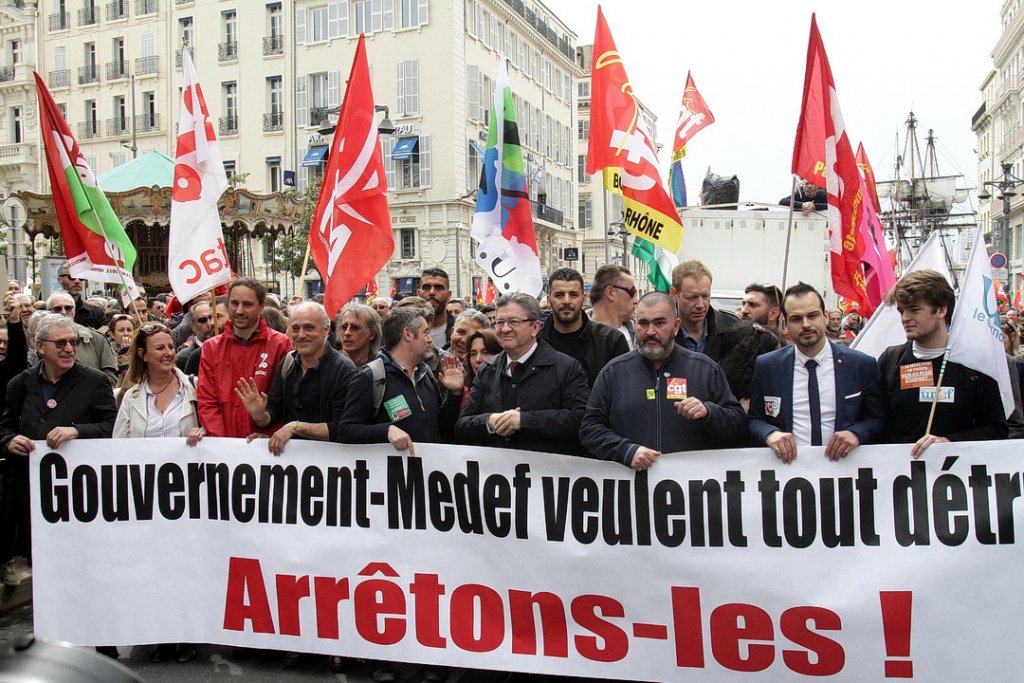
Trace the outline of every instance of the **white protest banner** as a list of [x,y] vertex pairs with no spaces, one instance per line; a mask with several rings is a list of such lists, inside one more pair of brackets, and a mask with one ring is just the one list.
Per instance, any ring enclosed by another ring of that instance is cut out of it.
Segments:
[[73,441],[54,453],[40,444],[32,456],[35,635],[84,645],[201,642],[393,660],[628,680],[736,681],[817,678],[835,680],[1018,681],[1023,558],[1015,540],[1024,453],[1021,442],[934,444],[922,460],[909,460],[909,445],[862,447],[839,463],[826,462],[821,448],[802,448],[794,464],[782,467],[765,448],[665,455],[645,474],[615,464],[540,453],[417,444],[418,457],[407,458],[387,446],[361,447],[290,441],[282,458],[270,457],[265,442],[208,438],[191,450],[178,439]]

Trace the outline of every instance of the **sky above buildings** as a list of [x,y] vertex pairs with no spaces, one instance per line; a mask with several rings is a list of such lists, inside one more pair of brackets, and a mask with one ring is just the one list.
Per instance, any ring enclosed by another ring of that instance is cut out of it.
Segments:
[[[691,3],[680,0],[604,0],[602,8],[637,95],[657,116],[662,165],[666,167],[688,69],[717,121],[692,139],[683,163],[690,197],[695,197],[705,170],[741,177],[741,199],[773,203],[788,193],[793,144],[801,101],[811,13],[817,11],[817,21],[831,65],[844,118],[854,147],[862,140],[879,180],[892,177],[896,155],[903,151],[906,118],[912,109],[918,121],[918,137],[922,147],[929,127],[935,131],[940,173],[965,175],[967,185],[974,187],[977,175],[976,140],[970,120],[983,101],[979,87],[992,66],[991,54],[1000,35],[1000,1],[988,0],[966,3],[949,0],[861,0],[857,2],[730,0]],[[598,2],[592,0],[543,0],[546,6],[574,31],[579,45],[592,43]]]

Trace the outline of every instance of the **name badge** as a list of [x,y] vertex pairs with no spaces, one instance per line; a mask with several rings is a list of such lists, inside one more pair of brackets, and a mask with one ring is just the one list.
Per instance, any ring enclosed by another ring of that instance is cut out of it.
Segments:
[[647,400],[655,400],[656,398],[656,390],[654,389],[650,388],[646,389],[646,396]]
[[685,378],[667,378],[666,398],[670,400],[679,401],[683,400],[687,398],[687,382]]
[[933,365],[931,361],[926,361],[899,366],[901,390],[926,387],[934,387],[935,383],[933,375]]
[[955,396],[955,387],[941,387],[938,391],[938,396],[936,399],[936,388],[933,386],[919,387],[919,402],[928,403],[935,401],[939,403],[953,403]]
[[410,416],[412,412],[404,395],[398,395],[384,402],[383,404],[392,423],[395,423]]

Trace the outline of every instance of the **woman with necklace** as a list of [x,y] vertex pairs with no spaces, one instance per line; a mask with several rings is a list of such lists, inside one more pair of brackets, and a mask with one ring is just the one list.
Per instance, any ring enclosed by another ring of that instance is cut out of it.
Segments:
[[[176,351],[170,328],[158,323],[150,323],[137,330],[130,346],[131,359],[124,379],[120,406],[113,430],[113,438],[185,437],[187,445],[194,446],[206,433],[198,423],[195,388],[187,376],[175,367]],[[158,663],[174,656],[182,663],[192,661],[197,654],[194,644],[179,643],[175,644],[159,644],[151,656],[151,662]]]

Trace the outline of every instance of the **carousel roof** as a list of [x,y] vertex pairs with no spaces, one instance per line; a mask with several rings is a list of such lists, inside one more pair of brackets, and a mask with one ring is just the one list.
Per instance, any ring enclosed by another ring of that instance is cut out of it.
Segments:
[[125,192],[140,188],[163,188],[171,186],[173,179],[175,162],[172,158],[156,150],[150,150],[131,160],[99,176],[97,180],[105,192]]

